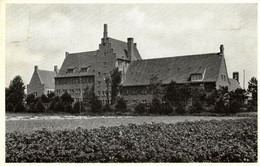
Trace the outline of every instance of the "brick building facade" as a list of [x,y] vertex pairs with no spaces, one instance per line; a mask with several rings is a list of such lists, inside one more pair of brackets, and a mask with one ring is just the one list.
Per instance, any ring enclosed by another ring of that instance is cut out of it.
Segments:
[[107,26],[105,23],[104,28],[103,37],[99,46],[98,50],[89,52],[71,53],[66,52],[64,61],[59,72],[55,78],[55,88],[56,94],[61,95],[65,92],[68,92],[74,99],[82,101],[86,99],[87,92],[89,89],[93,89],[97,97],[105,104],[107,100],[107,89],[109,92],[109,97],[111,97],[111,90],[106,86],[105,78],[110,77],[110,73],[117,67],[122,71],[122,91],[121,95],[126,100],[128,105],[140,103],[149,103],[152,99],[152,94],[147,90],[152,76],[156,76],[160,81],[161,79],[163,85],[168,85],[172,80],[179,84],[189,84],[195,86],[201,86],[210,91],[221,86],[227,86],[231,88],[239,87],[238,83],[236,80],[228,78],[227,69],[224,56],[224,48],[222,44],[220,47],[220,52],[214,53],[195,55],[189,55],[166,58],[150,59],[142,60],[133,38],[128,38],[126,42],[111,38],[107,36]]
[[36,98],[37,97],[41,96],[43,94],[47,94],[51,92],[51,91],[54,92],[55,88],[54,78],[58,72],[58,70],[57,66],[54,66],[54,71],[40,70],[39,70],[37,65],[36,67],[35,65],[33,74],[29,84],[27,86],[27,94],[34,94]]
[[123,81],[126,77],[126,73],[127,69],[132,61],[142,60],[141,58],[133,38],[128,38],[126,42],[114,39],[107,36],[107,26],[105,23],[103,37],[99,46],[98,50],[94,51],[77,53],[70,53],[66,52],[64,61],[59,72],[55,78],[55,88],[56,94],[61,95],[65,92],[68,92],[75,100],[85,101],[87,97],[87,93],[89,89],[93,89],[97,97],[105,104],[107,100],[107,90],[109,91],[109,99],[111,96],[111,90],[107,88],[107,85],[104,78],[110,77],[111,73],[117,66],[122,73]]

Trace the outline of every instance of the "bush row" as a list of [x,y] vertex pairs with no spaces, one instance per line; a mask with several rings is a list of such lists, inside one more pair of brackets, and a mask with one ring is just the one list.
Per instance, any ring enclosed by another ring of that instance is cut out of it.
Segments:
[[10,133],[6,134],[6,162],[257,162],[257,118],[250,119],[224,120],[220,121],[216,120],[207,121],[185,122],[171,124],[159,123],[145,124],[139,125],[131,124],[127,126],[105,127],[89,130],[78,128],[74,130],[69,130],[49,131],[45,130],[37,131],[31,134],[22,134],[18,132]]

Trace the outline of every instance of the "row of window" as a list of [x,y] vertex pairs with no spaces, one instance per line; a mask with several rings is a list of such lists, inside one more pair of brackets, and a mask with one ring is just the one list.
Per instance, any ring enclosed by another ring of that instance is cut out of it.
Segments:
[[92,83],[94,82],[93,77],[83,77],[81,78],[73,78],[57,79],[55,80],[55,84],[57,85],[72,84],[87,83]]
[[82,92],[80,88],[76,88],[78,89],[68,89],[70,90],[66,89],[56,89],[56,93],[59,94],[68,92],[66,93],[79,93],[84,92],[82,93],[86,93],[89,91],[87,89],[83,89]]
[[221,75],[221,77],[222,81],[226,81],[226,76],[225,75]]
[[[108,91],[98,91],[97,97],[98,96],[107,96],[107,92]],[[110,97],[111,95],[111,91],[108,92],[109,94]]]

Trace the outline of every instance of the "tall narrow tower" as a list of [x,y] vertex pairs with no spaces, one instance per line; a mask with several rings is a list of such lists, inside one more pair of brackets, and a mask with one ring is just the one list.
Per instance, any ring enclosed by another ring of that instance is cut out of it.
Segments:
[[104,24],[104,28],[103,37],[105,40],[107,37],[107,24]]

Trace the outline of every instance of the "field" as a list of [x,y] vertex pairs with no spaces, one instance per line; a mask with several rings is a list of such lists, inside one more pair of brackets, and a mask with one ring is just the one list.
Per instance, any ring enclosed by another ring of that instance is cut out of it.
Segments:
[[[217,119],[228,119],[226,120],[208,120],[193,121],[204,117],[178,117],[120,117],[116,120],[113,118],[99,118],[97,119],[87,119],[33,120],[16,120],[18,122],[26,122],[27,128],[30,121],[32,126],[40,122],[46,121],[44,125],[50,122],[59,126],[48,127],[45,129],[33,132],[30,130],[21,130],[28,133],[14,132],[6,134],[6,162],[257,162],[257,118],[253,117],[249,118],[221,118],[217,117]],[[92,124],[93,127],[85,126],[97,122],[104,126],[109,125],[112,127],[104,127],[88,130],[87,128],[98,127]],[[164,119],[166,123],[128,124],[134,121],[139,123],[157,121],[161,121]],[[81,121],[75,125],[68,124],[74,121]],[[82,128],[72,129],[78,125],[82,125]],[[59,130],[63,124],[67,129]],[[113,126],[117,123],[125,124],[120,126]],[[192,121],[184,121],[188,118],[192,118]],[[93,121],[87,124],[86,121]],[[16,121],[12,120],[7,122],[12,122]]]
[[132,123],[136,124],[149,123],[158,123],[162,122],[167,123],[174,123],[188,121],[209,120],[216,119],[220,120],[225,119],[233,119],[244,118],[242,117],[225,117],[189,116],[134,116],[101,117],[95,116],[91,117],[81,116],[59,115],[48,116],[44,115],[23,114],[19,115],[15,114],[6,114],[6,133],[10,133],[16,131],[23,133],[32,133],[33,131],[40,130],[44,128],[50,131],[53,131],[67,129],[75,129],[78,127],[85,129],[89,129],[98,128],[102,126],[108,127],[113,126],[126,125]]

